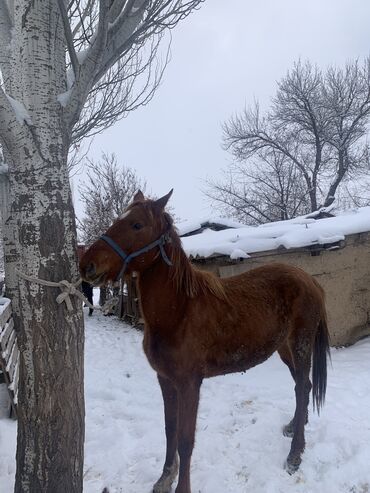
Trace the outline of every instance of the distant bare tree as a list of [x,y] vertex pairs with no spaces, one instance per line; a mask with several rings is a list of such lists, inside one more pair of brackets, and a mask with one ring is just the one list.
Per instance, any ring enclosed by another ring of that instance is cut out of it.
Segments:
[[[230,170],[243,170],[245,197],[238,207],[230,209],[231,193],[225,206],[228,213],[233,211],[236,216],[242,203],[248,209],[257,208],[259,220],[277,216],[275,208],[275,194],[264,194],[266,175],[270,183],[273,172],[273,182],[281,188],[281,172],[285,177],[284,184],[291,184],[291,172],[294,168],[294,187],[298,187],[297,193],[292,195],[285,190],[283,195],[292,197],[292,201],[281,216],[317,210],[320,206],[327,206],[332,203],[341,185],[346,191],[346,181],[368,174],[369,168],[369,150],[366,140],[367,128],[370,116],[370,58],[361,65],[356,61],[348,64],[342,69],[331,67],[324,72],[308,63],[298,62],[278,84],[278,89],[268,113],[261,115],[258,102],[241,114],[235,116],[224,125],[224,147],[231,151],[237,162]],[[216,193],[217,189],[211,185],[208,195],[221,205],[227,195],[225,189],[223,198]],[[283,162],[284,166],[272,166],[265,159],[274,156],[275,163]],[[240,191],[241,183],[239,179],[237,184]],[[253,171],[253,163],[258,166]],[[287,205],[289,201],[279,201]],[[271,183],[267,189],[272,190]]]
[[246,224],[257,224],[280,220],[289,219],[297,215],[306,213],[309,209],[309,201],[300,170],[295,167],[291,160],[287,159],[284,155],[273,150],[259,153],[258,160],[251,160],[244,164],[236,162],[224,174],[224,179],[217,181],[208,179],[208,188],[204,192],[215,204],[216,208]]
[[128,167],[122,167],[118,165],[117,159],[114,154],[103,154],[101,160],[97,162],[88,161],[88,166],[87,181],[82,184],[79,188],[81,198],[84,205],[84,216],[79,223],[79,229],[81,233],[81,238],[84,243],[89,245],[93,242],[119,217],[130,202],[133,196],[140,188],[144,192],[146,187],[146,182],[138,177],[135,171]]
[[340,184],[347,179],[354,181],[357,177],[363,177],[369,172],[369,146],[367,140],[368,129],[370,114],[370,57],[361,66],[357,61],[346,65],[344,69],[340,69],[332,67],[327,70],[323,86],[323,92],[325,104],[325,109],[328,115],[327,141],[333,151],[334,158],[329,169],[329,175],[330,185],[327,190],[324,205],[335,195]]

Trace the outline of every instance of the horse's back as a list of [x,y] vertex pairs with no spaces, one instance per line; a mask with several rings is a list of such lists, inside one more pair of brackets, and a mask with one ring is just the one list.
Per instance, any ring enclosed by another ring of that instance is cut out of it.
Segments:
[[310,296],[320,302],[324,300],[324,291],[315,278],[300,268],[289,264],[279,263],[270,263],[249,270],[243,273],[234,276],[223,278],[221,280],[227,294],[234,294],[240,292],[241,295],[249,294],[251,296],[264,298],[272,292],[276,293],[279,297],[284,296],[291,296],[293,300],[300,296]]

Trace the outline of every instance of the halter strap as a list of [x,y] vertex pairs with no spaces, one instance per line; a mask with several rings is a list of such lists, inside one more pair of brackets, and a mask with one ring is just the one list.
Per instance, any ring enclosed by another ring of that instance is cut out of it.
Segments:
[[121,279],[130,261],[140,255],[149,251],[158,246],[160,250],[161,255],[163,259],[167,265],[172,266],[172,263],[168,257],[164,249],[165,243],[170,241],[169,231],[167,231],[156,240],[152,242],[144,247],[130,254],[126,254],[116,242],[106,235],[101,235],[100,239],[106,242],[120,257],[123,261],[123,265],[116,279]]

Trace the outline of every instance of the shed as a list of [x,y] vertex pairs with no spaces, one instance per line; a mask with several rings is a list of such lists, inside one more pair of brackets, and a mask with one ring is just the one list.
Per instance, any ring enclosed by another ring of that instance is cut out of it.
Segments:
[[285,262],[302,268],[314,276],[320,282],[326,293],[329,327],[332,345],[347,345],[370,333],[370,206],[346,211],[331,217],[317,218],[317,215],[307,215],[290,220],[264,224],[256,227],[244,227],[219,231],[205,229],[199,234],[183,238],[183,247],[193,263],[222,277],[239,274],[262,264],[273,262]]

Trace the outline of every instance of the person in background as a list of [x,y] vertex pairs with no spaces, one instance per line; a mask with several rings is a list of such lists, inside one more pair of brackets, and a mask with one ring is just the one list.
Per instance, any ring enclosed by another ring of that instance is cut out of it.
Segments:
[[[93,287],[88,283],[84,281],[82,281],[81,287],[84,295],[89,302],[93,305]],[[81,244],[77,246],[78,257],[79,261],[82,257],[86,249],[85,245]],[[94,310],[93,309],[89,307],[89,311],[88,315],[90,316],[92,315]]]

